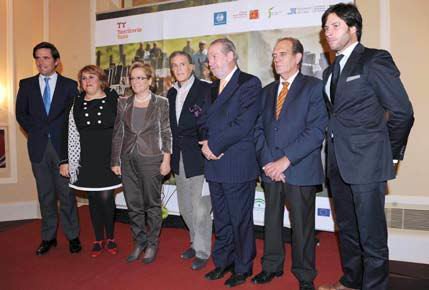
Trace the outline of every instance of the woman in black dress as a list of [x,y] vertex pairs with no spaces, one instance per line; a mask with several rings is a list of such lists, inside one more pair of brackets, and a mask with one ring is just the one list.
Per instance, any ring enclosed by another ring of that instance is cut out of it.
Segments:
[[121,187],[121,180],[110,169],[111,147],[112,134],[116,113],[118,96],[115,91],[108,88],[107,78],[103,70],[93,65],[88,65],[81,69],[78,74],[79,83],[82,94],[76,97],[67,121],[67,141],[64,145],[65,159],[60,167],[60,174],[70,177],[70,187],[77,190],[86,191],[88,195],[90,213],[96,239],[93,245],[91,256],[96,257],[101,254],[104,248],[111,254],[117,254],[117,245],[114,239],[114,216],[115,210],[114,189]]

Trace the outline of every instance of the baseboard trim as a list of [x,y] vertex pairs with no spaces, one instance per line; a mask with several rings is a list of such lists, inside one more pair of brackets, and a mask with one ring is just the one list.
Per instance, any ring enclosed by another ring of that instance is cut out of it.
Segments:
[[0,204],[0,221],[11,221],[18,220],[35,219],[41,217],[40,212],[38,201],[28,201],[24,202],[8,203]]

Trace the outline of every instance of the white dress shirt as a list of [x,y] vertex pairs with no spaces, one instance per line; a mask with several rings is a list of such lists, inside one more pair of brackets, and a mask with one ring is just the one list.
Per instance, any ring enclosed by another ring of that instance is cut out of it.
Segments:
[[50,94],[50,100],[52,104],[52,100],[54,93],[55,89],[57,80],[58,79],[58,75],[55,71],[55,73],[49,76],[46,76],[39,74],[39,84],[41,92],[42,98],[43,96],[46,84],[45,82],[45,78],[49,78],[49,82]]
[[176,116],[177,125],[179,122],[180,116],[187,96],[189,92],[189,91],[193,84],[195,79],[194,75],[190,75],[192,76],[181,85],[177,81],[173,86],[177,92],[175,104]]

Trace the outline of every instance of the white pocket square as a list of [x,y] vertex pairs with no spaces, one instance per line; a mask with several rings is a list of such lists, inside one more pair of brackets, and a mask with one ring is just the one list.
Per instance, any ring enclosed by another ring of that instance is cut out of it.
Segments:
[[356,79],[359,79],[360,77],[360,75],[354,75],[356,76],[351,76],[347,77],[346,82],[348,82],[352,81]]

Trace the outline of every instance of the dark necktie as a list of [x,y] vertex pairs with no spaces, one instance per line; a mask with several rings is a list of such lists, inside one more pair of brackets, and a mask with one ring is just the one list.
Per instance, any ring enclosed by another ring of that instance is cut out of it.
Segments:
[[340,60],[345,56],[341,54],[337,56],[336,57],[334,61],[331,79],[330,90],[330,99],[332,104],[334,104],[336,91],[337,85],[340,75],[341,68],[340,65]]
[[45,87],[43,95],[43,100],[45,108],[46,113],[49,114],[50,107],[51,103],[50,91],[49,82],[49,78],[44,78],[45,83]]

